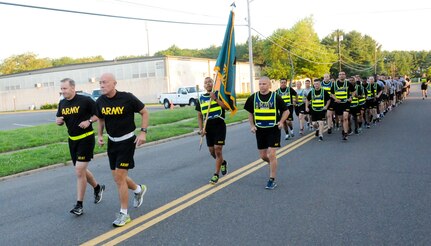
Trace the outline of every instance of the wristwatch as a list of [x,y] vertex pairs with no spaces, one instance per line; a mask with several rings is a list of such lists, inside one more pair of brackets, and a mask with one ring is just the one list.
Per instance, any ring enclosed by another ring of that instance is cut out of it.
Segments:
[[88,120],[90,123],[90,124],[94,122],[90,119]]
[[147,128],[141,128],[140,131],[147,133]]

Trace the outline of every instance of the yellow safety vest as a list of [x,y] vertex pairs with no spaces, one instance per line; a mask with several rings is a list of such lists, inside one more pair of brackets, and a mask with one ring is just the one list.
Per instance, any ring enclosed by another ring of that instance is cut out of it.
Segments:
[[324,106],[325,106],[325,101],[324,94],[325,90],[324,89],[320,89],[320,94],[318,95],[316,95],[316,91],[314,88],[312,91],[312,96],[311,105],[313,110],[316,111],[322,111]]
[[290,87],[286,87],[286,90],[284,92],[280,89],[282,88],[277,89],[277,91],[276,91],[278,95],[280,95],[283,100],[286,104],[286,106],[288,106],[292,105],[292,99],[290,93]]
[[[220,105],[219,106],[216,100],[211,100],[211,106],[209,110],[208,117],[208,119],[213,119],[218,117],[221,118],[220,116],[222,115],[222,109]],[[201,112],[205,120],[206,115],[207,115],[209,103],[211,98],[210,95],[201,95],[199,101],[200,99],[200,104]]]
[[277,118],[276,97],[276,93],[272,92],[270,97],[268,101],[264,102],[260,100],[259,96],[259,92],[254,93],[254,117],[255,125],[260,128],[267,128],[274,127],[276,124]]
[[348,87],[347,80],[345,80],[343,85],[342,87],[338,87],[338,83],[336,81],[334,86],[336,99],[340,100],[343,104],[344,103],[347,101],[348,91]]

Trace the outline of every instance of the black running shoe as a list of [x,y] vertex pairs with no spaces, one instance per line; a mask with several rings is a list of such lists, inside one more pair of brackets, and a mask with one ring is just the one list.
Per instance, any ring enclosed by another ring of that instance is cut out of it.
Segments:
[[328,129],[327,133],[330,134],[332,134],[332,128],[328,128]]
[[83,207],[77,204],[71,211],[70,209],[70,213],[74,214],[78,216],[82,215],[83,213]]
[[96,203],[96,204],[101,202],[103,195],[103,193],[105,189],[105,185],[100,185],[99,191],[97,192],[98,191],[94,191],[94,203]]
[[221,169],[220,167],[222,175],[226,175],[228,173],[227,166],[228,164],[226,160],[225,159],[221,165]]

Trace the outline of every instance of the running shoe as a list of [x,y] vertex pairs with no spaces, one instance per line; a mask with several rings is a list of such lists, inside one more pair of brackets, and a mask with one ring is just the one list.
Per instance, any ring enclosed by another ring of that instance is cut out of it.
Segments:
[[147,187],[146,186],[142,184],[141,186],[140,184],[141,188],[141,192],[139,193],[134,193],[134,197],[133,206],[136,208],[140,207],[142,205],[143,201],[143,197],[147,190]]
[[227,166],[228,164],[226,160],[225,159],[221,165],[221,169],[220,167],[222,175],[226,175],[228,173]]
[[113,226],[117,227],[121,227],[125,225],[130,222],[131,222],[131,219],[129,215],[127,214],[121,213],[121,212],[117,214],[116,215],[116,220],[113,221]]
[[210,180],[209,183],[212,184],[216,184],[218,182],[219,178],[219,176],[215,174],[214,174]]
[[332,134],[332,128],[328,128],[328,129],[327,133],[330,134]]
[[276,188],[277,186],[276,182],[274,180],[270,179],[271,180],[268,180],[267,184],[265,188],[265,189],[272,190]]
[[318,141],[323,141],[323,136],[319,136]]
[[295,136],[293,130],[290,134],[290,137],[293,138]]
[[96,204],[101,202],[103,195],[103,193],[105,189],[105,185],[100,185],[100,187],[98,193],[95,189],[94,194],[94,199],[95,197],[94,203],[96,203]]
[[290,138],[290,135],[288,134],[286,134],[284,139],[287,140],[291,139]]
[[83,213],[83,207],[77,204],[76,204],[74,208],[71,210],[70,209],[70,213],[74,214],[78,216],[82,215]]

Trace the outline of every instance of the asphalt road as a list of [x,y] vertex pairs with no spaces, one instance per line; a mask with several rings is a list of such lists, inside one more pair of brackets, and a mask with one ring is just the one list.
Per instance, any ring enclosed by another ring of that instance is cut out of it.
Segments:
[[69,166],[55,168],[0,182],[0,232],[2,245],[75,245],[87,242],[89,246],[98,243],[129,245],[431,245],[431,167],[428,153],[431,142],[429,125],[431,101],[418,98],[418,90],[414,86],[414,91],[408,100],[385,117],[382,122],[365,131],[362,135],[350,137],[348,142],[342,142],[340,132],[325,136],[325,142],[318,142],[312,134],[284,142],[279,152],[278,186],[273,192],[264,189],[268,176],[268,167],[258,159],[254,136],[250,133],[247,123],[230,126],[224,153],[225,158],[229,161],[229,173],[214,186],[207,184],[213,170],[213,163],[204,147],[198,152],[198,136],[190,136],[138,149],[136,155],[137,167],[129,175],[138,182],[144,182],[149,187],[142,208],[129,209],[133,221],[125,227],[114,230],[111,224],[119,207],[116,189],[105,156],[96,158],[90,165],[99,182],[106,184],[107,188],[102,202],[96,205],[92,203],[91,189],[87,189],[84,216],[76,217],[68,213],[75,201],[75,180],[73,168]]
[[[44,124],[55,123],[55,118],[56,110],[45,110],[39,111],[14,112],[0,113],[0,130],[8,130],[21,128],[32,127]],[[151,105],[147,107],[151,111],[160,110],[164,109],[162,105]]]

